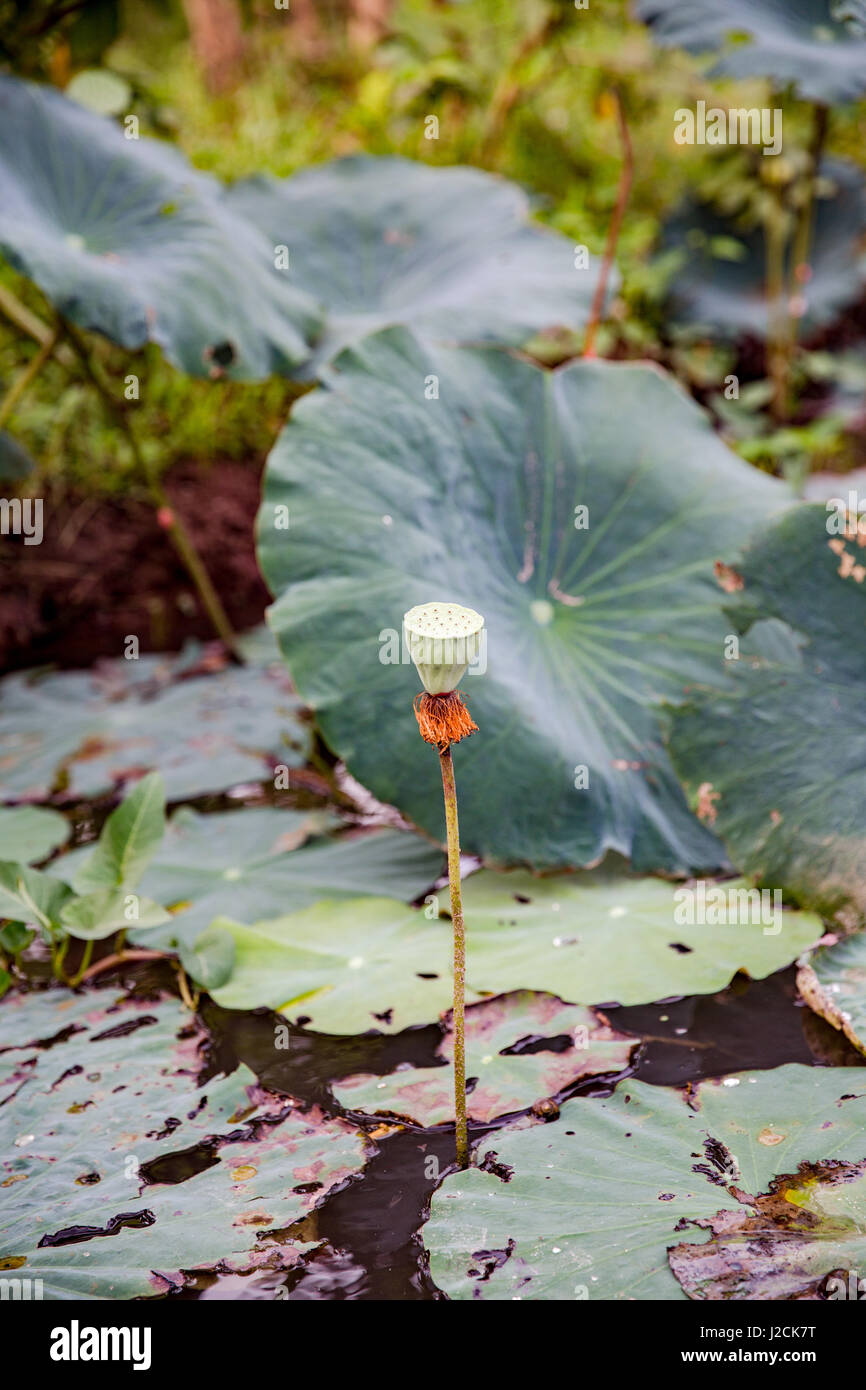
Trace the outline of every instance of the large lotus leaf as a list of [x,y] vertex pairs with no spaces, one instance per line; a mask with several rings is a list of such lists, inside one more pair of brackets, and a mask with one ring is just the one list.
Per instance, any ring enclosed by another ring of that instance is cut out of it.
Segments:
[[[704,924],[683,922],[689,907],[674,885],[657,878],[634,878],[605,868],[587,873],[536,878],[525,872],[499,873],[481,870],[463,885],[464,912],[469,938],[468,978],[477,989],[498,991],[519,987],[553,992],[570,1001],[586,1004],[640,1004],[675,995],[709,994],[725,987],[739,970],[760,979],[787,965],[823,934],[821,919],[810,913],[781,910],[773,923],[767,910],[759,921],[756,901],[748,913],[743,895],[749,888],[741,879],[721,884],[726,898],[725,910]],[[442,908],[447,908],[447,893],[441,894]]]
[[46,798],[54,788],[73,797],[91,797],[133,782],[155,767],[163,773],[169,801],[191,797],[268,777],[276,763],[294,767],[303,763],[310,736],[298,719],[299,703],[279,668],[230,667],[206,676],[188,675],[184,655],[177,658],[149,656],[105,662],[91,672],[17,673],[0,680],[0,798]]
[[866,934],[860,932],[815,951],[801,961],[797,978],[798,988],[811,1007],[845,1035],[859,1051],[866,1053]]
[[58,812],[36,807],[25,806],[12,808],[0,808],[0,861],[28,864],[43,860],[67,840],[70,830],[69,822]]
[[787,889],[799,901],[853,925],[866,919],[866,709],[863,698],[866,661],[866,529],[833,535],[834,513],[808,504],[797,509],[754,539],[736,568],[743,586],[731,606],[731,619],[741,630],[770,617],[787,623],[805,641],[798,664],[739,662],[734,691],[698,690],[683,708],[672,711],[671,752],[690,796],[703,804],[741,869],[769,884]]
[[712,1237],[703,1245],[686,1242],[670,1251],[671,1270],[692,1299],[778,1300],[811,1297],[847,1298],[852,1287],[858,1297],[859,1272],[866,1260],[866,1165],[832,1164],[816,1168],[809,1166],[794,1176],[774,1180],[769,1193],[739,1212],[723,1211],[705,1223]]
[[802,98],[827,104],[856,100],[866,89],[866,13],[861,0],[724,0],[723,5],[714,0],[636,0],[636,14],[652,27],[655,39],[663,45],[681,47],[698,54],[722,52],[711,73],[739,78],[768,77],[776,88],[792,85]]
[[[770,307],[766,294],[766,256],[764,234],[760,227],[749,228],[693,199],[678,210],[665,226],[662,241],[663,252],[680,251],[682,260],[672,281],[671,318],[729,339],[748,333],[763,339],[768,335]],[[835,322],[848,306],[857,301],[866,287],[866,253],[862,247],[866,224],[866,184],[858,167],[836,158],[823,161],[809,261],[812,276],[798,291],[806,304],[800,327],[807,333]]]
[[276,268],[274,246],[260,229],[223,202],[218,184],[191,168],[175,149],[153,140],[129,138],[113,123],[52,90],[0,75],[0,248],[12,265],[36,282],[58,310],[83,328],[96,330],[129,349],[154,340],[176,366],[197,375],[228,374],[241,378],[260,378],[295,365],[309,355],[308,341],[320,328],[320,313],[314,301]]
[[[4,1141],[0,1201],[3,1211],[0,1266],[8,1276],[42,1280],[46,1298],[129,1298],[151,1295],[184,1284],[184,1272],[215,1266],[232,1270],[290,1266],[304,1247],[268,1241],[269,1232],[285,1230],[364,1165],[365,1142],[346,1123],[295,1113],[292,1103],[261,1090],[247,1067],[197,1086],[203,1036],[176,1000],[116,1002],[110,993],[79,999],[65,992],[3,1002],[0,1025],[8,1095],[0,1113]],[[204,1162],[191,1162],[190,1150],[201,1152]]]
[[333,356],[340,348],[388,324],[407,324],[423,335],[453,342],[493,341],[520,345],[546,326],[580,327],[586,322],[598,275],[598,261],[577,266],[574,242],[529,222],[530,201],[520,188],[488,173],[467,167],[435,168],[403,158],[353,156],[300,172],[285,180],[262,177],[240,182],[228,192],[229,205],[263,230],[274,244],[288,247],[293,279],[327,306],[326,330],[315,355],[320,362]]
[[[404,610],[442,596],[480,611],[487,621],[486,671],[464,681],[480,731],[455,751],[463,847],[486,857],[548,866],[594,862],[610,847],[632,857],[638,868],[716,867],[725,857],[716,839],[689,814],[661,744],[655,705],[661,698],[680,699],[687,684],[717,676],[726,630],[712,563],[742,539],[744,529],[785,503],[785,488],[732,455],[678,388],[653,366],[581,361],[551,373],[503,351],[434,349],[393,328],[342,354],[324,389],[301,400],[270,457],[259,525],[260,559],[276,601],[268,614],[301,695],[315,709],[324,735],[361,783],[440,839],[444,829],[438,760],[419,735],[411,706],[420,680],[396,644]],[[425,399],[425,379],[438,381],[439,399]],[[288,506],[291,529],[279,529]]]
[[234,971],[226,984],[211,990],[212,997],[223,1006],[236,1009],[270,1006],[320,1031],[342,1034],[362,1033],[370,1029],[391,1033],[436,1019],[449,1006],[452,997],[450,924],[391,899],[370,897],[339,901],[320,901],[316,905],[273,920],[247,926],[219,916],[213,925],[231,934],[235,943]]
[[[821,922],[810,914],[786,912],[775,936],[759,922],[722,925],[679,925],[674,886],[657,879],[633,879],[604,871],[539,879],[521,871],[503,875],[484,870],[464,883],[468,999],[526,989],[552,993],[575,1004],[644,1003],[675,994],[710,993],[725,987],[738,969],[760,978],[786,965],[821,936]],[[228,983],[212,992],[218,1002],[230,1008],[273,1007],[308,1020],[313,1029],[338,1033],[362,1032],[370,1027],[389,1032],[433,1020],[451,1004],[451,922],[387,899],[356,900],[346,903],[324,901],[311,909],[247,927],[222,917],[215,920],[235,938],[235,969]],[[447,910],[447,891],[440,896],[443,913]]]
[[164,904],[192,903],[173,918],[169,927],[147,933],[148,946],[174,940],[189,943],[220,914],[248,923],[310,906],[322,898],[352,898],[366,894],[414,900],[434,883],[442,869],[442,853],[416,835],[384,829],[355,838],[318,839],[302,847],[294,847],[294,837],[306,819],[288,811],[260,808],[205,816],[185,808],[175,815],[162,845],[142,883],[142,892]]
[[[610,1099],[572,1100],[563,1105],[558,1121],[490,1135],[478,1148],[481,1161],[489,1154],[490,1172],[476,1166],[448,1177],[433,1197],[431,1217],[423,1231],[433,1279],[452,1299],[673,1299],[683,1295],[668,1265],[667,1251],[682,1239],[698,1242],[703,1233],[694,1223],[710,1221],[719,1212],[744,1212],[732,1189],[757,1197],[780,1175],[796,1174],[800,1164],[832,1160],[859,1163],[866,1154],[866,1068],[835,1071],[792,1064],[766,1072],[753,1072],[702,1083],[688,1095],[631,1081],[620,1084]],[[814,1266],[826,1273],[837,1265],[838,1246],[819,1244]]]
[[[583,1077],[623,1071],[637,1042],[617,1032],[591,1009],[566,1005],[552,995],[520,991],[470,1006],[466,1013],[467,1110],[470,1118],[483,1123],[556,1097]],[[404,1117],[425,1127],[454,1121],[453,1060],[453,1033],[450,1026],[437,1050],[443,1061],[439,1067],[401,1068],[388,1076],[358,1075],[347,1077],[331,1089],[346,1109]]]

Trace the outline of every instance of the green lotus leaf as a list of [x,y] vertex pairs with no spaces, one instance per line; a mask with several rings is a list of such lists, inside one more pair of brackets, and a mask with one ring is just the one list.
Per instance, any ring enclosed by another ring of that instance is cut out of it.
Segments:
[[655,40],[665,46],[681,47],[695,54],[719,54],[711,74],[737,78],[768,77],[777,89],[791,85],[801,98],[826,104],[854,101],[866,91],[866,15],[861,0],[727,0],[721,5],[711,0],[636,0],[636,15],[651,26]]
[[[471,668],[463,684],[479,731],[454,753],[464,849],[502,861],[548,866],[595,863],[608,847],[632,858],[638,869],[688,870],[718,866],[725,857],[715,837],[689,814],[661,743],[656,705],[663,698],[678,700],[693,682],[719,677],[727,628],[712,564],[742,542],[745,524],[756,525],[787,500],[784,486],[744,464],[719,441],[702,413],[654,367],[582,361],[551,372],[499,350],[436,350],[393,328],[342,354],[323,389],[300,400],[269,459],[259,530],[260,565],[277,600],[268,615],[300,694],[316,712],[323,735],[361,783],[439,839],[444,835],[441,787],[436,753],[420,739],[411,706],[419,681],[398,639],[403,612],[417,603],[448,599],[483,613],[488,636],[484,660]],[[439,399],[425,399],[425,380],[438,382]]]
[[866,1164],[807,1165],[794,1176],[772,1180],[769,1193],[737,1212],[723,1211],[705,1223],[712,1236],[704,1245],[687,1242],[673,1248],[669,1255],[671,1269],[690,1298],[701,1300],[787,1300],[821,1296],[832,1299],[862,1297],[859,1273],[866,1258]]
[[[665,226],[662,239],[662,252],[681,251],[682,259],[672,283],[670,313],[674,321],[729,339],[748,333],[764,340],[768,334],[771,307],[766,297],[766,252],[762,228],[750,228],[693,200],[678,210]],[[848,307],[859,299],[866,287],[866,253],[862,247],[866,227],[866,184],[860,169],[846,161],[835,159],[822,162],[809,263],[812,272],[808,284],[798,291],[804,300],[804,312],[799,324],[806,334],[834,323]],[[724,257],[716,251],[721,244],[726,248]],[[789,242],[786,260],[790,263],[791,246]]]
[[[753,1214],[734,1194],[757,1197],[782,1175],[796,1176],[800,1165],[828,1161],[861,1164],[866,1153],[866,1067],[836,1071],[791,1064],[765,1072],[749,1072],[699,1084],[689,1095],[632,1081],[622,1082],[609,1099],[578,1099],[565,1103],[556,1122],[494,1133],[480,1143],[478,1157],[491,1171],[476,1166],[448,1177],[432,1198],[431,1216],[422,1233],[434,1281],[451,1299],[677,1299],[684,1295],[669,1266],[668,1251],[690,1245],[687,1256],[706,1258],[705,1225],[725,1216]],[[839,1243],[822,1240],[820,1229],[810,1254],[809,1281],[838,1267]],[[862,1235],[847,1247],[856,1258],[863,1246]],[[793,1201],[790,1220],[798,1219],[800,1207]]]
[[17,481],[25,477],[33,471],[34,462],[28,450],[13,436],[6,431],[0,429],[0,481]]
[[207,990],[212,990],[225,984],[231,976],[235,960],[235,943],[231,934],[218,927],[208,927],[199,935],[190,947],[181,944],[180,957],[183,968],[197,984]]
[[[739,969],[759,979],[788,964],[822,935],[821,921],[809,913],[781,912],[781,922],[768,926],[759,920],[702,925],[681,924],[675,886],[658,879],[632,878],[605,869],[586,873],[538,878],[524,872],[475,874],[464,883],[468,1000],[525,989],[551,993],[574,1004],[645,1003],[673,995],[711,993],[724,988]],[[421,911],[385,898],[327,902],[249,927],[222,917],[215,921],[235,938],[236,956],[232,977],[213,997],[230,1009],[270,1005],[322,1032],[355,1033],[372,1028],[387,1033],[435,1019],[451,1005],[451,927],[447,915],[447,891],[440,895],[441,917],[431,917],[432,903]],[[733,892],[744,885],[724,884]]]
[[248,923],[310,906],[323,898],[353,898],[364,894],[413,900],[431,886],[442,871],[442,853],[417,836],[385,829],[354,838],[336,840],[322,837],[296,848],[297,836],[312,818],[273,808],[255,808],[205,816],[183,807],[173,818],[164,842],[142,882],[142,891],[168,905],[186,904],[158,936],[148,932],[148,944],[193,943],[216,916],[227,915]]
[[799,902],[854,926],[866,920],[866,713],[862,695],[866,670],[866,530],[838,534],[836,510],[808,504],[791,512],[752,541],[735,568],[743,587],[733,597],[730,620],[741,630],[758,631],[764,619],[785,622],[801,639],[799,662],[739,661],[733,690],[696,689],[686,705],[671,711],[670,747],[675,765],[692,800],[702,803],[741,869],[767,884],[785,889]]
[[813,1010],[842,1032],[860,1052],[866,1053],[866,933],[857,933],[817,950],[801,960],[797,978],[798,988]]
[[169,920],[169,914],[157,903],[133,893],[126,889],[102,888],[82,895],[65,904],[60,913],[60,924],[71,936],[86,940],[104,940],[116,932],[134,927],[138,931],[147,931],[149,935],[154,928]]
[[[42,1297],[54,1299],[130,1299],[182,1288],[188,1273],[215,1266],[234,1271],[289,1268],[308,1246],[268,1239],[300,1219],[364,1166],[365,1141],[346,1123],[298,1113],[291,1102],[261,1090],[246,1066],[199,1084],[204,1036],[176,1000],[122,1000],[110,991],[82,996],[54,990],[47,996],[7,996],[0,1008],[0,1082],[7,1101],[1,1108],[0,1265],[8,1276],[42,1281]],[[214,1161],[195,1170],[188,1153],[203,1145]]]
[[59,812],[48,809],[28,806],[10,808],[0,808],[0,860],[28,864],[45,859],[68,839],[70,831],[69,823]]
[[71,797],[93,797],[136,781],[153,767],[162,771],[169,801],[190,797],[269,777],[275,765],[298,766],[304,762],[310,734],[298,719],[299,705],[279,667],[232,667],[204,676],[187,674],[188,657],[175,657],[142,656],[136,661],[121,659],[105,662],[92,671],[14,673],[0,681],[0,799],[46,798],[55,786]]
[[[620,1034],[591,1009],[566,1005],[553,996],[522,991],[473,1004],[466,1012],[467,1109],[469,1118],[483,1123],[557,1096],[582,1078],[624,1070],[637,1039]],[[347,1110],[397,1116],[426,1127],[454,1121],[453,1073],[449,1064],[453,1057],[453,1033],[449,1027],[437,1051],[443,1060],[440,1066],[397,1070],[389,1075],[351,1075],[332,1087],[335,1097]]]
[[582,327],[587,320],[600,265],[593,258],[578,266],[574,242],[530,222],[531,202],[520,188],[484,171],[467,167],[437,168],[403,158],[361,156],[340,159],[278,180],[263,176],[235,183],[227,195],[228,206],[265,232],[272,243],[286,247],[292,278],[326,306],[326,329],[315,353],[318,363],[333,357],[339,349],[388,324],[405,324],[423,336],[451,342],[491,341],[521,345],[546,326]]
[[118,126],[53,90],[0,74],[0,177],[4,192],[0,216],[0,249],[11,265],[34,281],[61,313],[85,329],[96,330],[128,349],[155,341],[173,364],[192,374],[258,378],[293,367],[309,355],[308,341],[319,331],[320,314],[314,301],[276,269],[274,247],[262,231],[224,203],[218,184],[189,166],[177,150],[151,139],[127,138]]

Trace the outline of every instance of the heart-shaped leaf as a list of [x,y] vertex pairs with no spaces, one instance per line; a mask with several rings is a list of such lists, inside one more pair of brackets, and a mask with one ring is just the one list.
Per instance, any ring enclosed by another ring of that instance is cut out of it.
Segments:
[[142,778],[131,793],[107,818],[95,847],[75,876],[73,887],[80,893],[101,889],[132,888],[136,886],[162,840],[165,829],[165,786],[161,774],[154,772]]
[[579,255],[570,239],[530,223],[530,201],[520,188],[488,173],[468,167],[436,168],[406,159],[353,156],[297,173],[284,181],[261,177],[236,183],[228,193],[228,205],[265,232],[271,242],[286,247],[292,279],[327,306],[326,330],[316,349],[316,362],[328,360],[341,348],[388,324],[406,324],[421,335],[448,341],[522,343],[547,326],[583,327],[597,282],[598,261]]
[[[727,628],[712,565],[743,539],[744,517],[754,525],[786,500],[785,488],[729,453],[696,407],[655,367],[582,361],[551,373],[502,351],[435,350],[393,328],[342,354],[324,389],[300,401],[269,459],[259,530],[261,567],[277,599],[268,616],[302,697],[315,709],[323,734],[360,782],[438,838],[444,831],[437,755],[420,739],[410,705],[419,683],[399,645],[402,614],[413,605],[444,597],[483,613],[487,623],[486,672],[479,661],[464,681],[479,729],[455,754],[464,849],[500,860],[549,866],[596,862],[607,847],[631,857],[637,867],[681,870],[718,865],[725,858],[715,838],[689,814],[662,747],[655,704],[720,671]],[[433,379],[439,398],[424,394]]]
[[0,680],[0,798],[46,798],[55,787],[71,798],[92,797],[134,783],[153,767],[162,771],[170,801],[193,797],[269,776],[275,765],[297,766],[304,762],[310,732],[298,719],[299,704],[279,666],[232,667],[204,676],[187,674],[188,656],[168,658],[142,655],[138,661],[108,660],[91,672],[17,673]]
[[731,662],[738,678],[732,691],[699,690],[682,708],[671,711],[670,747],[677,768],[692,799],[702,805],[739,866],[762,881],[788,890],[798,901],[854,926],[866,920],[866,710],[863,699],[866,659],[866,527],[830,505],[798,507],[754,540],[735,567],[737,589],[730,612],[736,627],[759,633],[764,619],[787,623],[803,642],[799,662]]
[[58,812],[48,809],[26,806],[11,808],[0,808],[0,860],[27,863],[37,862],[48,857],[51,853],[66,841],[70,832],[69,822]]
[[[718,1213],[752,1213],[734,1194],[735,1189],[757,1198],[779,1175],[796,1175],[799,1164],[831,1160],[860,1163],[866,1154],[866,1068],[832,1070],[789,1065],[766,1072],[753,1072],[702,1083],[689,1095],[632,1081],[622,1082],[609,1099],[572,1100],[563,1105],[557,1122],[492,1134],[479,1145],[479,1160],[488,1164],[450,1175],[435,1194],[423,1237],[435,1283],[453,1299],[671,1299],[683,1296],[668,1263],[668,1251],[685,1241],[697,1243]],[[837,1268],[839,1245],[818,1239],[812,1253],[810,1280]],[[792,1200],[790,1221],[801,1214]]]
[[128,349],[156,341],[173,364],[192,374],[258,378],[293,367],[309,355],[308,343],[321,324],[315,301],[276,269],[274,244],[252,223],[226,205],[217,183],[190,167],[176,149],[151,139],[127,138],[115,124],[53,90],[0,75],[0,178],[4,191],[0,220],[0,248],[14,268],[32,278],[60,312],[85,329],[97,330]]
[[139,931],[151,930],[169,920],[169,914],[157,903],[124,889],[103,888],[83,895],[65,904],[60,913],[60,923],[70,935],[84,940],[102,940],[119,931],[134,928]]
[[298,1113],[292,1102],[260,1090],[246,1066],[198,1085],[205,1038],[176,1000],[118,1001],[111,991],[82,997],[55,990],[47,996],[11,996],[0,1007],[0,1080],[7,1095],[0,1112],[2,1158],[0,1268],[30,1282],[31,1296],[56,1299],[145,1297],[183,1287],[187,1272],[219,1266],[227,1270],[291,1267],[305,1246],[268,1238],[299,1220],[365,1163],[365,1143],[346,1122]]
[[860,0],[731,0],[719,5],[715,0],[636,0],[636,15],[652,27],[654,37],[660,44],[685,48],[692,53],[721,53],[711,73],[738,78],[768,77],[777,89],[791,85],[800,97],[825,104],[854,101],[866,90],[866,15]]
[[59,927],[62,909],[72,896],[71,890],[66,884],[47,874],[15,863],[0,863],[0,917],[19,923],[37,925],[48,931]]
[[[554,1098],[584,1077],[623,1070],[637,1041],[618,1033],[592,1010],[564,1004],[554,996],[522,991],[474,1004],[466,1012],[467,1111],[470,1119],[485,1122]],[[453,1075],[449,1064],[453,1057],[453,1034],[449,1028],[437,1050],[444,1063],[439,1067],[399,1069],[388,1076],[360,1075],[347,1077],[332,1088],[337,1099],[347,1110],[402,1116],[426,1127],[454,1121]]]

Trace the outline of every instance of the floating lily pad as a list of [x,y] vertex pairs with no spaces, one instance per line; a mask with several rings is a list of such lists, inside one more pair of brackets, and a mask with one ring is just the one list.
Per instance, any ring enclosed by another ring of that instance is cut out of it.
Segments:
[[24,806],[12,808],[0,808],[0,860],[29,864],[45,859],[68,839],[70,831],[69,823],[59,812],[42,808]]
[[350,1035],[371,1030],[389,1033],[436,1019],[450,1005],[452,994],[450,925],[388,898],[371,898],[318,902],[315,906],[249,927],[220,916],[212,925],[231,934],[235,942],[235,965],[229,982],[211,993],[222,1006],[238,1009],[266,1006],[284,1011],[293,1020],[303,1019],[313,1030]]
[[[432,1199],[431,1217],[422,1231],[434,1282],[453,1299],[675,1299],[683,1294],[667,1262],[670,1248],[699,1242],[705,1234],[697,1223],[712,1221],[720,1213],[748,1213],[733,1191],[757,1197],[780,1175],[796,1174],[800,1164],[831,1160],[861,1163],[866,1153],[866,1067],[837,1072],[792,1064],[766,1072],[753,1072],[702,1083],[689,1095],[632,1081],[621,1083],[609,1099],[573,1100],[563,1105],[557,1122],[494,1133],[481,1143],[478,1156],[492,1171],[474,1167],[447,1177]],[[838,1245],[816,1241],[809,1274],[830,1273],[839,1259]]]
[[674,763],[694,804],[701,804],[741,869],[768,884],[788,890],[798,901],[854,926],[866,920],[866,710],[863,699],[866,659],[866,529],[846,535],[832,532],[833,511],[809,505],[798,508],[755,538],[735,568],[739,588],[731,602],[731,620],[738,629],[757,631],[764,619],[780,619],[805,640],[798,663],[731,661],[736,678],[734,691],[697,690],[683,707],[672,711],[670,745]]
[[[740,968],[758,979],[786,965],[822,935],[821,921],[805,913],[783,912],[779,931],[760,922],[719,925],[679,925],[674,885],[655,879],[635,879],[603,871],[538,879],[520,871],[504,875],[485,870],[464,883],[468,999],[522,989],[544,991],[578,1004],[643,1003],[676,994],[710,993],[725,987]],[[321,902],[314,908],[248,927],[221,917],[215,921],[235,938],[236,958],[231,981],[213,993],[216,1001],[230,1008],[269,1006],[309,1020],[311,1028],[341,1034],[373,1029],[390,1032],[435,1019],[451,1005],[451,922],[383,898],[347,902]],[[439,897],[445,913],[447,892]]]
[[854,101],[866,90],[866,13],[860,0],[749,0],[727,0],[721,5],[711,0],[636,0],[636,15],[651,26],[655,40],[665,46],[681,47],[695,54],[720,53],[711,74],[737,78],[768,77],[777,89],[791,85],[801,98],[827,104]]
[[261,808],[205,816],[185,808],[175,814],[164,841],[142,883],[142,891],[168,905],[190,902],[160,934],[148,932],[148,944],[178,940],[189,943],[219,915],[229,915],[244,923],[311,906],[323,898],[389,895],[408,901],[415,899],[438,878],[443,864],[442,853],[416,835],[383,829],[356,838],[318,839],[302,847],[294,847],[310,819],[289,811]]
[[818,1296],[843,1298],[859,1296],[859,1273],[866,1259],[866,1164],[805,1165],[796,1175],[773,1180],[769,1195],[758,1197],[753,1206],[736,1212],[726,1211],[696,1225],[709,1228],[712,1237],[703,1245],[685,1243],[670,1250],[670,1267],[686,1292],[692,1299],[783,1300]]
[[71,797],[91,797],[131,784],[154,767],[163,772],[169,801],[191,797],[268,777],[275,765],[297,766],[304,762],[310,735],[298,719],[300,706],[279,667],[229,667],[206,676],[188,675],[188,657],[141,656],[138,661],[112,660],[89,672],[17,673],[0,680],[0,798],[39,800],[56,790]]
[[[487,621],[486,672],[472,667],[463,684],[480,730],[455,753],[464,849],[499,860],[549,866],[596,862],[608,847],[631,857],[638,869],[714,867],[725,860],[716,838],[689,814],[661,743],[655,704],[719,674],[727,629],[712,563],[742,541],[744,529],[786,503],[782,485],[744,464],[719,441],[702,413],[657,368],[582,360],[551,373],[499,350],[432,350],[398,328],[375,335],[341,356],[324,389],[300,401],[269,459],[259,527],[260,563],[277,600],[268,615],[301,695],[315,710],[324,736],[361,783],[439,839],[444,833],[440,776],[435,752],[420,739],[411,706],[419,681],[398,641],[403,612],[417,603],[446,598],[481,612]],[[439,399],[425,399],[425,381],[436,381]]]
[[[660,879],[632,877],[604,868],[587,873],[536,878],[525,872],[499,873],[484,870],[468,879],[463,888],[464,913],[469,935],[468,979],[477,989],[500,991],[519,986],[556,993],[565,999],[585,1004],[639,1004],[670,996],[712,993],[725,987],[739,970],[760,979],[785,966],[822,935],[822,922],[814,914],[782,910],[773,918],[771,901],[760,904],[743,879],[718,884],[726,904],[711,912],[707,906],[716,884],[704,883],[703,910],[695,897],[693,915],[687,893]],[[440,897],[445,910],[447,894]]]
[[276,270],[273,245],[259,228],[225,204],[217,183],[189,166],[176,149],[151,139],[127,138],[118,126],[53,90],[0,75],[0,176],[4,191],[0,220],[0,249],[13,267],[33,279],[60,312],[83,328],[97,330],[128,349],[156,341],[173,364],[192,374],[259,378],[294,366],[309,355],[308,343],[320,327],[320,312],[311,297]]
[[[584,1077],[623,1070],[637,1041],[619,1033],[591,1009],[564,1004],[554,996],[522,991],[470,1006],[466,1013],[466,1038],[469,1118],[484,1122],[525,1109],[538,1102],[554,1098]],[[360,1075],[348,1077],[332,1088],[337,1099],[349,1110],[394,1115],[427,1127],[454,1121],[453,1075],[449,1064],[453,1058],[453,1034],[449,1028],[437,1050],[444,1063],[439,1067],[403,1068],[387,1076]]]
[[[44,1298],[134,1298],[182,1287],[186,1273],[218,1265],[224,1269],[288,1268],[306,1247],[269,1238],[305,1215],[333,1189],[361,1170],[366,1157],[364,1142],[347,1123],[296,1113],[291,1102],[261,1090],[246,1067],[198,1086],[203,1035],[176,1001],[116,1001],[110,991],[83,1000],[62,990],[47,997],[6,999],[0,1008],[0,1052],[7,1099],[0,1112],[2,1148],[0,1267],[20,1278],[43,1281]],[[61,1030],[72,1028],[71,1036],[57,1042]]]
[[[679,209],[664,227],[662,251],[680,250],[682,258],[672,282],[671,316],[675,321],[701,328],[716,337],[735,338],[747,332],[764,340],[768,335],[770,308],[766,294],[766,252],[762,228],[749,228],[694,200]],[[802,331],[808,333],[832,323],[863,294],[866,284],[866,254],[862,248],[866,225],[866,183],[860,170],[848,161],[824,160],[815,211],[813,235],[809,259],[811,273],[808,283],[798,291],[805,304],[800,322]]]
[[834,1027],[842,1031],[860,1052],[866,1053],[866,934],[857,933],[832,945],[821,948],[802,960],[797,977],[798,989],[813,1010],[821,1015]]
[[379,158],[363,155],[336,160],[280,180],[262,176],[235,184],[228,193],[228,205],[288,250],[290,277],[327,307],[326,329],[316,349],[316,361],[325,361],[343,347],[388,324],[406,324],[422,335],[452,342],[491,341],[521,345],[545,326],[582,327],[588,316],[600,265],[594,258],[577,267],[574,242],[530,222],[530,201],[521,188],[487,172],[467,167],[437,168],[402,158]]

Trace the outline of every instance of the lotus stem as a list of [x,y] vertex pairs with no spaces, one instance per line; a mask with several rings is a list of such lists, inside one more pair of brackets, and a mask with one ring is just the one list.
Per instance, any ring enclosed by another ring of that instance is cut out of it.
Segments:
[[457,799],[451,745],[478,730],[456,685],[482,651],[484,619],[475,611],[453,603],[435,602],[413,608],[404,615],[404,638],[426,689],[414,701],[414,709],[422,739],[437,747],[443,784],[453,945],[453,1003],[452,1022],[457,1164],[462,1170],[469,1165],[468,1127],[466,1097],[465,1026],[465,968],[466,948],[461,889],[460,850]]
[[583,358],[595,358],[595,338],[604,308],[608,285],[625,212],[631,189],[634,168],[633,149],[623,100],[620,90],[615,87],[613,91],[617,114],[619,134],[623,153],[623,159],[616,202],[609,227],[599,276],[590,312],[584,343]]
[[232,656],[238,661],[242,660],[238,648],[236,635],[209,575],[185,526],[178,516],[161,482],[144,456],[126,410],[116,398],[94,363],[85,341],[69,321],[62,320],[63,331],[75,349],[89,379],[127,440],[137,468],[146,481],[152,497],[161,515],[166,518],[165,529],[188,573],[215,630]]
[[459,831],[456,789],[451,751],[449,746],[439,750],[445,809],[450,898],[453,938],[453,1002],[452,1025],[454,1044],[453,1057],[457,1161],[460,1168],[467,1168],[469,1160],[466,1091],[465,1029],[465,932],[461,893]]

